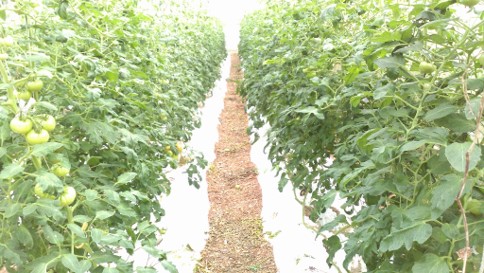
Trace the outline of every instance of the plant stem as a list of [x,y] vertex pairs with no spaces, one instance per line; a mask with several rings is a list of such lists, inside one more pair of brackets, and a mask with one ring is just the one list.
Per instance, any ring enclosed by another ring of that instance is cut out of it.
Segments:
[[[7,89],[7,95],[8,99],[7,103],[12,109],[14,113],[17,113],[18,112],[18,108],[16,103],[17,101],[16,96],[15,98],[14,90],[13,86],[9,86]],[[9,81],[9,79],[6,67],[4,62],[1,62],[0,65],[0,74],[4,83],[8,83]]]

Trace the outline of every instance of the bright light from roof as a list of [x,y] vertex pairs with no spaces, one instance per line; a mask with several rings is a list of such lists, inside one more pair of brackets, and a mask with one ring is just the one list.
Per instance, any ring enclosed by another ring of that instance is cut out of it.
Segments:
[[226,42],[228,50],[236,50],[239,39],[240,22],[244,15],[257,9],[261,8],[262,5],[256,0],[208,0],[208,8],[209,14],[220,19],[223,23],[226,37]]

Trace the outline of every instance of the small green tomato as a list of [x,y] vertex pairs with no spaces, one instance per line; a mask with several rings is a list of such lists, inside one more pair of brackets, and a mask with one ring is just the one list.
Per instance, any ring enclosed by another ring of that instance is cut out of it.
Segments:
[[18,93],[18,98],[24,100],[24,101],[28,101],[31,97],[32,96],[31,92],[27,91],[23,91],[23,92]]
[[54,117],[50,115],[47,115],[40,120],[40,125],[41,123],[42,128],[49,132],[53,131],[55,129],[56,125],[56,121]]
[[31,92],[36,92],[40,91],[43,87],[43,81],[39,79],[36,80],[27,82],[26,85],[26,89]]
[[419,71],[423,74],[429,74],[435,71],[436,69],[435,65],[432,64],[424,61],[419,64]]
[[71,205],[74,201],[77,195],[75,188],[74,188],[70,186],[65,186],[64,189],[64,191],[59,198],[60,204],[63,208],[64,207]]
[[54,170],[52,170],[55,175],[59,177],[64,177],[68,175],[70,170],[68,170],[70,169],[62,166],[57,166],[52,169]]
[[55,196],[50,194],[45,193],[42,189],[40,185],[41,184],[36,184],[34,188],[34,193],[40,198],[55,199]]

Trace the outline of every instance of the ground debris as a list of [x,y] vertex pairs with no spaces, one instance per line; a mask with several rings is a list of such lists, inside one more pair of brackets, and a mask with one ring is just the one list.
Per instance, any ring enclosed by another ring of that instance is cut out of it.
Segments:
[[211,205],[209,215],[210,230],[207,244],[202,253],[202,257],[197,266],[194,273],[243,273],[247,272],[272,273],[277,272],[271,245],[264,238],[262,222],[260,217],[262,205],[261,190],[257,180],[257,170],[255,166],[250,160],[250,140],[246,132],[248,121],[242,100],[235,92],[237,83],[241,77],[240,62],[237,54],[232,52],[231,59],[232,63],[230,78],[227,82],[228,88],[224,103],[224,109],[221,115],[221,123],[219,127],[219,141],[215,146],[216,158],[207,174],[209,198]]

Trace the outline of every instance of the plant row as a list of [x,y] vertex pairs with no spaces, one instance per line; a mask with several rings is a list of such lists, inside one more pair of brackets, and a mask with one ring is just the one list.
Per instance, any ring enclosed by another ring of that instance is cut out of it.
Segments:
[[[483,120],[484,100],[484,8],[475,1],[367,1],[310,0],[298,1],[268,1],[265,8],[245,17],[242,22],[239,48],[245,77],[239,92],[246,98],[248,110],[253,123],[252,133],[258,136],[258,129],[269,123],[267,153],[280,175],[280,190],[290,181],[311,209],[310,219],[319,225],[317,230],[329,255],[327,263],[332,266],[335,253],[342,248],[346,252],[345,269],[355,256],[361,256],[369,272],[477,272],[482,263],[484,240],[484,165],[483,146],[484,124]],[[321,217],[329,209],[337,212],[333,220],[324,222]],[[345,201],[340,209],[331,205],[338,196]]]
[[182,144],[190,139],[192,130],[198,126],[197,110],[219,75],[220,63],[226,55],[222,28],[219,22],[199,9],[174,1],[95,0],[91,1],[28,0],[24,1],[4,1],[0,6],[0,77],[0,268],[12,272],[157,272],[152,268],[137,268],[121,257],[121,253],[133,254],[136,247],[140,247],[157,259],[171,272],[177,271],[166,259],[164,251],[156,247],[162,233],[155,224],[164,214],[159,197],[170,192],[170,183],[166,175],[169,170],[188,162],[189,183],[198,186],[198,169],[205,164],[203,158],[194,155],[192,160]]

